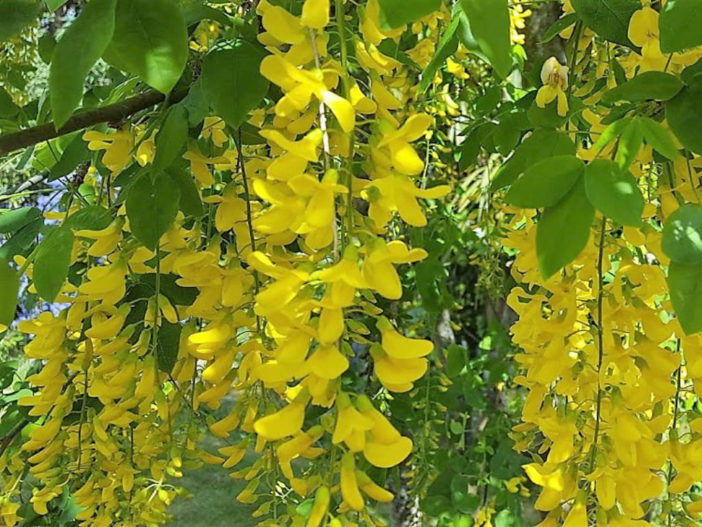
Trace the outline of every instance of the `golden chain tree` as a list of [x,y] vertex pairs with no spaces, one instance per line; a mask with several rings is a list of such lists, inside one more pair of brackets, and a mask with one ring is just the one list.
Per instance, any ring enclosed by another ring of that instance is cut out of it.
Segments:
[[[702,89],[697,76],[702,50],[702,1],[578,0],[556,2],[562,16],[536,39],[562,41],[562,56],[524,56],[525,22],[540,3],[499,0],[423,0],[206,2],[165,0],[5,0],[0,6],[0,39],[11,41],[36,32],[57,9],[68,14],[66,30],[37,44],[49,74],[46,95],[34,104],[0,92],[0,154],[20,167],[30,162],[55,191],[57,203],[9,209],[0,213],[0,324],[30,336],[23,350],[32,372],[0,414],[0,521],[7,525],[148,526],[169,522],[168,505],[182,493],[176,478],[205,464],[219,465],[247,483],[235,500],[257,506],[253,515],[262,526],[384,525],[383,506],[409,485],[417,498],[449,495],[433,501],[441,525],[635,526],[697,524],[702,516],[702,409],[700,405],[702,312],[697,294],[702,278],[702,212],[698,197]],[[432,449],[464,452],[468,429],[478,437],[487,425],[451,419],[449,440],[437,440],[432,426],[453,415],[440,396],[459,384],[462,398],[479,408],[468,383],[486,382],[462,348],[445,343],[428,324],[407,322],[430,301],[426,286],[456,253],[435,249],[443,214],[453,214],[482,246],[481,283],[491,283],[498,265],[509,265],[515,373],[511,382],[489,381],[491,394],[522,387],[521,420],[510,432],[526,477],[499,469],[504,454],[484,445],[480,468],[450,452],[447,467],[433,466]],[[17,318],[18,298],[34,298],[40,307]],[[203,434],[211,434],[223,444],[215,453],[201,448]],[[516,508],[521,501],[536,510],[529,521]],[[91,82],[97,67],[106,71],[103,81]],[[397,401],[411,408],[402,422]]]

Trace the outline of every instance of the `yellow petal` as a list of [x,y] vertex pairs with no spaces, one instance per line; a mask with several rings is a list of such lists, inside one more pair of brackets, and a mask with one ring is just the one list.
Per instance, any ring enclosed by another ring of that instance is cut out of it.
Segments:
[[380,468],[390,468],[402,462],[411,453],[413,445],[411,439],[402,436],[399,440],[391,444],[382,444],[374,442],[367,442],[364,451],[364,455],[367,461],[373,465]]
[[316,29],[323,29],[329,22],[329,13],[330,9],[329,0],[305,0],[302,10],[301,20],[302,24],[308,27]]
[[290,436],[301,430],[304,419],[305,411],[305,405],[300,403],[293,402],[277,412],[271,414],[256,421],[254,427],[257,434],[267,440],[275,440]]
[[322,346],[314,352],[308,361],[308,365],[313,374],[321,378],[329,380],[337,378],[347,370],[349,366],[349,360],[342,354],[341,354],[336,346]]
[[354,129],[355,123],[355,110],[349,101],[329,91],[323,91],[321,94],[322,100],[327,107],[329,107],[339,123],[344,132],[349,133]]

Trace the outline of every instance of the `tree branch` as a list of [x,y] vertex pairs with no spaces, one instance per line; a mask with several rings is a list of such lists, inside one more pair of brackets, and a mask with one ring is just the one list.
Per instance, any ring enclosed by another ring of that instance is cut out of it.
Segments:
[[[130,98],[107,106],[79,111],[70,118],[63,127],[57,130],[52,122],[5,135],[0,135],[0,156],[24,148],[101,123],[110,122],[118,122],[133,114],[157,104],[165,100],[165,95],[156,91],[149,91]],[[171,94],[170,103],[177,103],[185,97],[187,90],[182,90]]]

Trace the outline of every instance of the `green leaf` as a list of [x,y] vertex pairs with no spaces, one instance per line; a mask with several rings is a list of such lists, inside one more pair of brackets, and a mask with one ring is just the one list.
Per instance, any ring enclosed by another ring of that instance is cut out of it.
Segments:
[[58,161],[51,167],[48,181],[52,181],[69,174],[74,171],[79,164],[90,159],[90,151],[88,147],[88,143],[82,139],[82,132],[74,133],[74,138],[66,145]]
[[559,270],[574,260],[585,247],[590,235],[590,230],[594,217],[594,209],[587,197],[584,186],[584,180],[582,177],[559,203],[544,210],[537,225],[536,242],[538,264],[542,278],[547,279]]
[[544,159],[528,167],[522,176],[513,183],[505,197],[506,202],[517,207],[528,208],[538,208],[549,207],[558,203],[573,186],[584,171],[584,163],[573,155],[562,155]]
[[16,254],[25,254],[33,244],[36,238],[44,224],[42,217],[30,222],[13,234],[10,238],[0,249],[0,258],[8,260],[12,259]]
[[83,208],[73,214],[65,221],[64,225],[74,230],[102,230],[106,228],[112,223],[113,219],[112,214],[105,208],[97,205]]
[[508,0],[460,0],[460,4],[467,17],[472,35],[480,49],[500,77],[504,78],[508,76],[512,68],[510,32],[510,20]]
[[673,308],[681,326],[687,335],[692,334],[702,330],[702,295],[702,265],[697,264],[691,265],[672,261],[668,270],[668,285]]
[[564,125],[573,109],[572,103],[575,98],[571,97],[568,100],[568,114],[564,116],[559,115],[557,108],[558,104],[556,99],[543,108],[539,107],[534,100],[527,111],[528,120],[536,127],[551,128],[559,128]]
[[419,19],[437,10],[441,7],[441,0],[378,0],[380,11],[379,20],[381,29],[386,30],[395,29]]
[[155,146],[156,150],[153,164],[153,168],[158,171],[162,170],[168,167],[184,153],[188,137],[188,113],[184,105],[178,104],[170,108],[159,131],[156,136],[155,141]]
[[608,125],[606,129],[602,133],[600,137],[594,146],[595,151],[599,152],[615,139],[620,136],[625,128],[629,125],[631,118],[625,117]]
[[8,93],[4,88],[0,87],[0,118],[5,119],[13,119],[19,113],[20,109],[14,102]]
[[129,190],[126,201],[126,209],[132,232],[146,247],[152,250],[156,249],[160,238],[172,224],[177,214],[180,193],[178,187],[166,173],[157,173],[153,179],[147,174],[143,174]]
[[683,83],[679,77],[664,72],[652,71],[648,71],[637,75],[630,80],[606,92],[602,97],[602,101],[607,103],[624,100],[632,102],[639,102],[649,100],[660,100],[665,101],[674,97],[683,87]]
[[13,268],[4,259],[0,258],[0,325],[5,326],[9,326],[15,318],[15,314],[18,301],[18,297],[20,284],[20,278]]
[[52,55],[56,45],[56,41],[53,35],[46,33],[39,38],[38,43],[37,51],[41,60],[47,64],[49,64],[51,60]]
[[623,225],[632,226],[641,226],[641,216],[643,212],[645,201],[634,176],[628,171],[622,171],[617,164],[610,160],[602,159],[596,159],[585,168],[585,190],[590,203],[604,215]]
[[84,509],[78,505],[75,499],[66,485],[63,489],[63,493],[59,505],[60,515],[58,519],[61,525],[68,525],[76,520],[76,518]]
[[447,374],[451,379],[459,375],[466,365],[467,350],[463,347],[455,344],[453,344],[447,348],[446,353],[447,360],[446,371]]
[[659,21],[661,52],[666,53],[672,53],[695,47],[702,44],[702,33],[699,29],[702,25],[702,0],[669,0],[661,10]]
[[68,274],[74,238],[73,233],[69,227],[63,226],[54,229],[43,239],[39,246],[34,263],[33,279],[35,287],[40,297],[49,302],[53,302],[58,294]]
[[[2,420],[0,420],[0,439],[4,439],[18,426],[27,420],[27,416],[26,411],[23,411],[21,407],[15,404],[8,407],[6,399],[4,402],[7,409],[2,416]],[[17,394],[26,390],[19,390]],[[30,390],[29,396],[33,394]],[[22,518],[27,518],[24,514]]]
[[702,121],[702,82],[695,82],[681,91],[672,99],[666,103],[666,119],[671,129],[684,147],[693,152],[698,154],[702,154],[702,136],[699,132]]
[[634,46],[628,38],[628,28],[630,19],[634,12],[642,8],[639,0],[572,0],[572,5],[575,11],[589,28],[601,37],[609,41],[633,48]]
[[458,39],[457,30],[460,24],[460,17],[454,13],[452,20],[442,36],[436,49],[434,55],[429,63],[423,71],[420,83],[418,89],[418,93],[423,93],[432,82],[437,71],[456,50],[458,46]]
[[54,12],[68,1],[66,0],[45,0],[45,2],[47,6],[51,12]]
[[[198,289],[194,287],[186,287],[178,285],[179,276],[172,274],[160,274],[160,293],[168,298],[173,305],[187,306],[192,305],[195,301],[199,293]],[[156,290],[155,283],[156,273],[148,273],[139,276],[139,283],[145,287],[145,294],[141,298],[147,299],[154,296]]]
[[205,19],[215,21],[226,27],[232,24],[231,20],[224,12],[209,6],[205,5],[201,2],[197,1],[192,1],[185,4],[182,8],[183,16],[188,27]]
[[239,127],[246,119],[249,112],[258,106],[265,96],[268,90],[269,83],[260,73],[260,64],[265,52],[262,49],[250,43],[240,40],[232,49],[215,51],[207,55],[203,63],[202,80],[202,87],[215,112],[227,122],[233,129]]
[[266,144],[266,140],[259,134],[259,129],[253,125],[247,122],[245,122],[239,127],[239,131],[241,135],[241,143],[244,145],[257,145]]
[[203,91],[201,79],[199,79],[191,85],[187,97],[180,103],[187,109],[188,117],[189,127],[194,128],[200,124],[209,113],[210,110],[208,101]]
[[639,121],[643,132],[646,143],[662,155],[671,160],[675,160],[679,155],[678,149],[671,135],[659,122],[647,117],[639,117]]
[[503,155],[507,155],[512,152],[520,140],[523,130],[531,128],[530,124],[526,116],[526,112],[515,112],[504,114],[499,118],[499,122],[492,135],[492,139],[494,143],[496,151]]
[[39,6],[36,1],[30,0],[2,0],[0,3],[0,43],[5,41],[21,32],[26,27],[34,21],[39,14]]
[[185,68],[188,56],[188,39],[186,23],[180,10],[174,2],[167,0],[118,0],[115,16],[114,38],[105,53],[105,59],[119,69],[138,76],[147,84],[162,93],[169,93],[179,80]]
[[690,265],[702,264],[702,206],[695,204],[685,204],[670,215],[664,224],[663,231],[662,248],[665,254],[674,262]]
[[506,509],[500,511],[495,518],[495,527],[514,527],[521,524],[516,523],[518,520],[510,510]]
[[204,214],[204,209],[199,191],[192,175],[189,171],[180,167],[173,167],[167,171],[169,175],[174,181],[179,188],[180,192],[179,205],[180,210],[187,216],[199,217]]
[[158,330],[158,337],[157,341],[158,345],[157,361],[160,370],[166,373],[171,373],[178,357],[180,336],[183,327],[179,324],[172,324],[164,320]]
[[481,146],[486,134],[490,133],[494,128],[488,124],[480,125],[469,132],[461,146],[461,149],[459,161],[459,167],[461,170],[465,170],[474,164],[481,150]]
[[542,45],[543,44],[547,43],[564,30],[577,22],[579,16],[575,13],[570,13],[565,15],[560,18],[555,22],[545,31],[541,41]]
[[628,123],[622,131],[617,148],[616,159],[619,166],[622,170],[627,170],[638,154],[643,142],[643,129],[640,125],[638,117],[634,117]]
[[540,129],[535,131],[516,148],[511,158],[497,170],[491,185],[491,190],[498,190],[512,183],[525,169],[541,160],[558,155],[574,155],[576,151],[576,146],[567,134],[550,129]]
[[49,79],[50,101],[56,128],[59,129],[68,119],[79,104],[83,94],[83,88],[87,75],[110,43],[115,27],[115,8],[116,0],[91,0],[83,9],[79,16],[68,28],[56,45],[51,59]]
[[5,234],[14,232],[20,229],[26,225],[34,221],[41,220],[42,216],[41,211],[35,207],[24,207],[5,211],[0,211],[0,233]]

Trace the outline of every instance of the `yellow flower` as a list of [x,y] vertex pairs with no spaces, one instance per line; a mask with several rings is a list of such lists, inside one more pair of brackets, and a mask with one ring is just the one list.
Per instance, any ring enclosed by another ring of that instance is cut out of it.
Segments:
[[215,146],[220,147],[228,142],[229,138],[225,131],[226,124],[223,119],[215,116],[210,116],[205,118],[202,129],[201,136],[206,139],[211,139]]
[[568,86],[568,67],[561,65],[555,57],[551,57],[544,62],[541,73],[541,78],[544,85],[537,91],[536,103],[539,107],[543,108],[557,98],[557,107],[558,115],[563,116],[567,115],[568,109],[568,103],[567,96],[565,91]]
[[381,135],[377,145],[377,149],[386,148],[392,164],[397,171],[406,175],[416,175],[421,173],[424,167],[424,163],[410,143],[423,136],[434,120],[428,115],[424,114],[414,114],[408,118],[401,127],[396,128],[386,121],[382,121],[379,126]]
[[315,29],[323,29],[329,22],[329,13],[330,9],[329,0],[305,0],[302,9],[301,22],[304,26]]
[[346,452],[342,458],[340,474],[340,484],[343,501],[353,510],[360,511],[364,509],[364,501],[359,488],[356,476],[354,454],[351,452]]
[[88,131],[83,134],[83,140],[88,141],[88,148],[93,151],[98,150],[106,150],[102,160],[105,166],[115,174],[119,173],[123,169],[127,166],[131,159],[131,154],[134,144],[134,139],[129,129],[123,128],[111,134],[107,134],[92,130]]
[[392,213],[397,212],[406,223],[413,226],[421,227],[427,224],[426,217],[419,203],[417,198],[432,199],[443,197],[450,192],[450,187],[446,185],[441,185],[428,189],[417,188],[409,177],[398,174],[393,174],[389,176],[374,180],[362,191],[362,196],[370,202],[369,215],[374,221],[378,228],[383,228],[392,218]]
[[320,70],[310,71],[299,69],[279,54],[273,54],[265,57],[261,63],[260,70],[262,75],[281,88],[286,94],[276,103],[276,114],[283,117],[290,117],[304,111],[310,103],[313,95],[331,110],[344,132],[349,133],[355,127],[355,110],[350,102],[331,91],[325,82],[324,73]]
[[273,38],[282,43],[293,44],[301,42],[305,37],[304,28],[299,18],[293,15],[283,8],[272,4],[266,0],[262,0],[257,7],[257,13],[262,15],[262,25],[270,34]]
[[225,158],[221,157],[209,158],[205,156],[198,150],[194,148],[188,150],[182,157],[190,162],[191,170],[197,181],[202,187],[209,187],[214,183],[214,179],[208,165],[212,165],[229,161]]
[[319,527],[323,522],[328,512],[330,500],[330,493],[328,488],[324,486],[320,486],[316,492],[315,499],[307,522],[306,527]]
[[629,22],[628,35],[634,45],[641,47],[641,62],[640,60],[641,71],[659,70],[661,71],[665,69],[668,59],[661,51],[660,46],[659,13],[650,7],[644,7],[633,14]]
[[415,359],[423,357],[433,352],[434,346],[431,341],[420,339],[413,339],[405,337],[396,331],[385,317],[378,318],[377,326],[381,333],[382,343],[382,347],[387,354],[395,359]]

